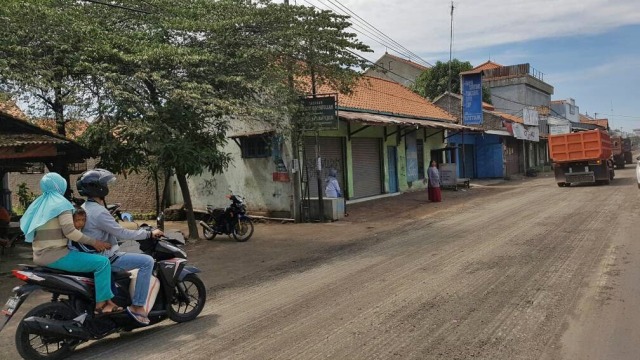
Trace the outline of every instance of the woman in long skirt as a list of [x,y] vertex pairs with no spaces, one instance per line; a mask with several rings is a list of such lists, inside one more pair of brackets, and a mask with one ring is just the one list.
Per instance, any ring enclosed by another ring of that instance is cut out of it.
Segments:
[[441,194],[440,181],[440,177],[436,161],[432,160],[428,169],[428,197],[429,201],[436,202],[441,202],[442,198]]

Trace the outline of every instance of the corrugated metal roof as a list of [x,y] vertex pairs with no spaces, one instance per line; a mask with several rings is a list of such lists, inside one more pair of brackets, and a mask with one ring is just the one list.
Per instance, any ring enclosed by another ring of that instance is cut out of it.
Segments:
[[482,131],[482,129],[465,126],[447,122],[440,122],[436,121],[411,118],[407,118],[395,117],[387,115],[345,111],[339,111],[339,117],[346,120],[359,122],[371,125],[379,125],[383,126],[388,125],[406,125],[430,128],[453,130],[460,131],[458,130]]
[[25,133],[15,134],[10,133],[8,134],[0,134],[0,147],[10,147],[28,145],[56,144],[65,144],[70,142],[46,135]]

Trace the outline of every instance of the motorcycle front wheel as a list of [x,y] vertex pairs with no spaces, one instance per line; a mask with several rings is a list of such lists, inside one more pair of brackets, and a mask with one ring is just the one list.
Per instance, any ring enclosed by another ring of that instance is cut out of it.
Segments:
[[[216,237],[217,233],[208,229],[205,227],[203,227],[203,234],[204,238],[208,240],[212,240]],[[215,219],[211,218],[207,219],[206,219],[205,223],[212,229],[216,227],[217,225]]]
[[[65,338],[62,336],[43,336],[31,333],[29,329],[21,321],[17,328],[16,332],[15,341],[18,352],[24,359],[31,360],[55,360],[67,358],[78,344],[82,341],[78,340]],[[66,305],[59,302],[49,302],[38,306],[28,312],[24,317],[25,319],[33,316],[48,319],[64,321],[71,320],[77,316],[73,310]]]
[[252,235],[254,231],[254,226],[250,218],[240,218],[236,224],[233,230],[233,236],[237,242],[244,242],[248,240]]
[[206,289],[204,284],[200,278],[194,274],[188,274],[182,281],[177,283],[174,289],[174,296],[168,309],[169,317],[174,322],[180,323],[193,320],[198,316],[204,307],[206,300]]

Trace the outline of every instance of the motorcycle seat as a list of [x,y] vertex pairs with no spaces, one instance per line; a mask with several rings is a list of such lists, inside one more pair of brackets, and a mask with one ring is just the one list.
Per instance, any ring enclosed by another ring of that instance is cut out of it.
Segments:
[[[66,275],[79,276],[89,278],[93,278],[93,273],[72,272],[35,265],[21,265],[32,271]],[[122,280],[123,279],[130,278],[131,274],[127,271],[123,271],[117,270],[119,271],[112,271],[112,281]]]

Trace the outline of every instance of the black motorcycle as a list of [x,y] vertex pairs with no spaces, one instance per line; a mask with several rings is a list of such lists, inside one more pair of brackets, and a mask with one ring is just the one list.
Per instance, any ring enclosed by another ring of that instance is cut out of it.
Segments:
[[[15,337],[16,346],[19,353],[24,359],[62,359],[68,357],[75,347],[86,341],[100,339],[119,331],[129,331],[142,326],[126,312],[111,314],[94,315],[95,297],[93,273],[73,273],[32,265],[21,265],[21,269],[13,270],[13,275],[27,284],[14,288],[15,296],[10,297],[0,315],[0,331],[33,291],[42,290],[52,294],[51,301],[37,306],[29,311],[18,325]],[[193,266],[187,265],[187,254],[179,247],[181,243],[172,238],[138,240],[140,250],[156,259],[154,274],[158,279],[159,289],[156,299],[148,315],[152,325],[168,318],[179,323],[195,319],[203,309],[206,299],[206,291],[205,286],[197,274],[200,270]],[[129,289],[131,279],[129,271],[111,273],[115,289],[113,301],[121,307],[132,305]]]
[[226,196],[232,202],[227,208],[215,208],[211,205],[207,205],[207,215],[204,221],[199,222],[203,229],[204,236],[207,240],[211,240],[215,238],[217,234],[226,234],[234,237],[235,241],[242,242],[247,241],[252,235],[254,231],[254,226],[252,220],[246,213],[246,206],[241,196],[231,194]]

